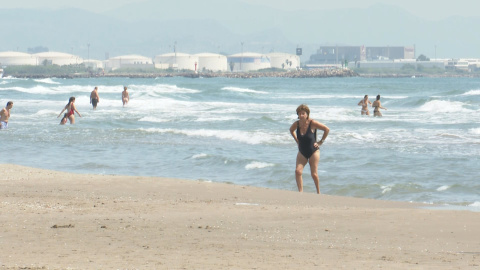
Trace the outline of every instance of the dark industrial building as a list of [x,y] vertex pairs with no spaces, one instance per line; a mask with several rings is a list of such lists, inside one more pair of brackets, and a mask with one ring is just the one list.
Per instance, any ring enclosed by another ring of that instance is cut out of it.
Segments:
[[391,46],[383,47],[350,46],[321,46],[317,51],[317,53],[310,56],[309,64],[331,65],[355,61],[365,61],[384,60],[407,59],[415,59],[415,49],[413,46],[407,47],[400,47],[402,46],[392,47]]

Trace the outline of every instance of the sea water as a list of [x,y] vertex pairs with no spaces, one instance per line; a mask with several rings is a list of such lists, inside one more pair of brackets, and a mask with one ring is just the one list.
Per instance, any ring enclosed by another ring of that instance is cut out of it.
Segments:
[[[299,104],[307,104],[311,110],[310,117],[328,126],[331,132],[321,149],[319,171],[321,192],[326,194],[386,200],[407,201],[480,209],[480,181],[478,172],[480,151],[480,78],[262,78],[249,79],[168,77],[162,78],[17,79],[13,78],[0,78],[0,107],[10,100],[14,102],[8,129],[0,131],[0,163],[9,163],[77,173],[156,176],[229,183],[296,191],[295,166],[297,146],[288,129],[297,119],[295,110]],[[359,102],[367,93],[373,102],[377,93],[381,95],[383,117],[361,116]],[[75,125],[60,125],[58,115],[72,95],[76,97],[76,106],[82,117],[77,116]],[[304,192],[315,192],[308,165],[304,172]],[[95,111],[89,103],[89,94],[97,85],[100,101]],[[127,106],[122,107],[121,94],[124,85],[128,87],[131,99]]]

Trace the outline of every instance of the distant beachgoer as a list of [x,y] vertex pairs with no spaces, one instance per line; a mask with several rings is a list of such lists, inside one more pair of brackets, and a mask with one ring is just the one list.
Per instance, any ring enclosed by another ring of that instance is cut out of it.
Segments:
[[377,100],[373,102],[372,107],[376,108],[374,110],[374,117],[378,116],[379,117],[383,116],[382,115],[379,109],[383,109],[387,110],[387,108],[381,106],[380,97],[380,95],[377,95],[376,99]]
[[10,116],[10,110],[11,110],[13,106],[13,102],[12,101],[8,101],[5,107],[0,112],[0,129],[7,129],[8,127],[8,123]]
[[68,119],[68,116],[66,112],[60,122],[60,125],[65,125]]
[[75,97],[70,97],[69,101],[68,103],[57,117],[57,118],[61,116],[64,111],[67,111],[67,114],[66,112],[69,122],[70,120],[70,124],[74,124],[75,123],[75,119],[74,115],[75,111],[80,117],[82,117],[80,113],[77,110],[74,104],[75,100]]
[[127,88],[128,87],[124,86],[124,89],[122,93],[122,98],[123,106],[127,105],[129,101],[129,94],[127,90]]
[[361,113],[361,115],[369,115],[368,105],[372,106],[372,102],[368,100],[368,95],[365,95],[363,99],[357,104],[360,106],[362,106]]
[[97,105],[98,101],[99,103],[98,87],[95,87],[93,91],[92,90],[90,98],[90,102],[92,105],[94,110],[96,109]]
[[[325,125],[315,120],[309,118],[310,110],[307,105],[303,104],[296,108],[296,110],[299,120],[293,123],[290,128],[290,132],[298,146],[298,150],[296,161],[296,167],[295,174],[297,185],[299,192],[303,192],[303,180],[302,176],[303,170],[307,162],[309,162],[312,177],[315,184],[317,193],[320,194],[318,171],[318,165],[320,158],[319,146],[323,144],[329,133],[329,128]],[[320,141],[316,142],[316,130],[318,129],[323,130],[323,135]]]

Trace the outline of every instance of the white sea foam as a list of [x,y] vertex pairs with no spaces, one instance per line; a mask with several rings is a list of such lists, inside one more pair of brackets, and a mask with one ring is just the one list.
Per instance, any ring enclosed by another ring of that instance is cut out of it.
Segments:
[[480,201],[475,201],[475,202],[467,206],[476,207],[480,207]]
[[33,114],[33,116],[37,117],[38,116],[42,117],[43,116],[47,116],[58,115],[59,111],[58,112],[53,110],[47,109],[44,109],[40,110]]
[[288,134],[275,134],[267,132],[262,131],[258,131],[250,132],[239,130],[220,130],[200,129],[192,130],[170,129],[149,128],[147,129],[141,128],[138,130],[143,130],[147,132],[158,133],[175,134],[179,134],[187,136],[204,137],[213,137],[218,138],[224,140],[229,140],[236,141],[253,145],[262,144],[285,144],[290,142]]
[[468,132],[475,135],[480,135],[480,128],[472,128],[474,129],[469,129]]
[[464,96],[469,96],[480,95],[480,90],[471,90],[463,94],[460,95]]
[[242,118],[231,116],[209,116],[211,117],[206,116],[204,117],[200,117],[195,121],[200,122],[210,122],[229,121],[233,121],[231,120],[240,121],[245,121],[249,118]]
[[198,159],[207,157],[208,155],[204,153],[200,153],[202,154],[197,154],[192,156],[192,159]]
[[443,186],[442,186],[438,188],[437,187],[437,191],[444,191],[450,188],[450,186],[445,185]]
[[167,119],[150,116],[146,116],[148,117],[144,117],[138,120],[139,121],[143,122],[147,122],[162,123],[172,121],[169,119]]
[[249,93],[264,94],[268,94],[268,92],[255,90],[250,89],[246,88],[232,87],[223,87],[222,90],[225,90],[234,92]]
[[[336,94],[322,94],[318,95],[289,95],[281,96],[278,98],[283,99],[302,99],[306,100],[317,99],[351,99],[355,101],[353,103],[360,101],[363,98],[363,96],[354,95]],[[382,96],[382,101],[386,99],[405,99],[409,97],[407,96]]]
[[457,101],[432,100],[419,107],[418,111],[430,112],[434,113],[441,112],[467,112],[471,111],[471,110],[463,108],[465,104],[461,102]]
[[383,194],[390,192],[392,189],[392,187],[390,186],[381,186],[382,191],[382,195]]
[[246,165],[245,168],[246,170],[259,169],[265,168],[268,167],[272,167],[276,165],[271,163],[260,162],[254,161],[256,162],[251,162],[251,163]]
[[60,82],[56,82],[54,81],[50,78],[47,78],[43,79],[34,79],[35,82],[43,83],[48,84],[61,84]]

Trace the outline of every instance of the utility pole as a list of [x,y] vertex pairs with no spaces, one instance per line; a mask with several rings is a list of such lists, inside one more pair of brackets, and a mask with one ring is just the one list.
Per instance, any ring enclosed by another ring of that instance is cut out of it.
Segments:
[[243,48],[244,42],[241,42],[241,56],[240,67],[240,71],[243,71],[242,62],[243,64]]

